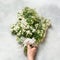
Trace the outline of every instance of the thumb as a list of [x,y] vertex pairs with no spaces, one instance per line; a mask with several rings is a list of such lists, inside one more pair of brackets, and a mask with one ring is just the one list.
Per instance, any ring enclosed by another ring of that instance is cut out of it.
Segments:
[[27,49],[31,49],[30,44],[27,44]]

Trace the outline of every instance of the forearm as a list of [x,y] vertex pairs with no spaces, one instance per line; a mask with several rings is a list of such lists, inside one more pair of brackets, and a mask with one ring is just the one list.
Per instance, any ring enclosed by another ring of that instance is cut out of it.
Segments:
[[35,60],[36,52],[37,52],[37,48],[35,47],[31,48],[31,46],[29,45],[26,47],[28,48],[27,51],[27,56],[28,60]]

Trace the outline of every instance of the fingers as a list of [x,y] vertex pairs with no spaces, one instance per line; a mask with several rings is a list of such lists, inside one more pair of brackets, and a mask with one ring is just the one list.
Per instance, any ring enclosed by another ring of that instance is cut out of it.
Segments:
[[30,49],[31,48],[29,42],[27,44],[27,49]]
[[37,49],[38,47],[39,46],[35,46],[33,47]]
[[31,49],[30,45],[27,45],[27,48],[30,49]]
[[35,46],[31,49],[36,50],[39,48],[36,46]]
[[30,44],[28,41],[27,44],[27,49],[33,49],[31,48],[38,49],[38,46],[33,44]]

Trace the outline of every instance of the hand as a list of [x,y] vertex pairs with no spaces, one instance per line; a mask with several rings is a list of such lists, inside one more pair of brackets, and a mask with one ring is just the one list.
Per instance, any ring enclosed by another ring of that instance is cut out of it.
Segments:
[[28,60],[34,60],[36,55],[37,50],[37,46],[35,46],[31,47],[30,44],[27,44],[27,54]]

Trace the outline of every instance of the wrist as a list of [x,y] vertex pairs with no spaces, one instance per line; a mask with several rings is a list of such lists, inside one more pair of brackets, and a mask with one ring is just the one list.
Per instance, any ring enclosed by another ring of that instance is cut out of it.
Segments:
[[34,60],[34,57],[28,57],[28,60]]

